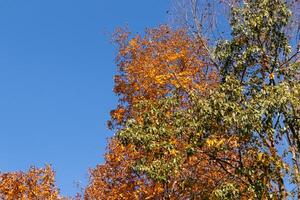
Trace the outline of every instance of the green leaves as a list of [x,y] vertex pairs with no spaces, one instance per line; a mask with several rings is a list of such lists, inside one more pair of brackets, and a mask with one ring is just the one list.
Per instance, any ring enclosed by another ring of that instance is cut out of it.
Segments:
[[259,75],[262,79],[260,83],[264,82],[264,77],[266,77],[268,73],[271,73],[279,69],[279,65],[280,61],[285,59],[291,52],[291,49],[284,31],[291,15],[291,13],[284,1],[278,0],[274,0],[259,1],[258,0],[245,2],[244,6],[232,8],[231,24],[233,40],[229,41],[220,41],[216,49],[215,53],[222,68],[223,77],[229,74],[234,74],[238,80],[248,82],[249,79]]
[[[299,107],[299,85],[292,85],[285,81],[275,86],[267,86],[258,93],[252,96],[245,93],[245,86],[238,80],[233,77],[227,76],[224,84],[222,84],[216,89],[210,91],[210,96],[203,98],[194,98],[189,100],[193,107],[185,107],[180,104],[180,98],[176,95],[160,100],[156,103],[144,101],[139,106],[144,109],[147,107],[148,113],[141,113],[142,123],[132,119],[128,121],[126,127],[118,132],[117,137],[126,144],[128,143],[133,144],[142,152],[146,152],[141,161],[137,161],[134,169],[142,173],[146,173],[150,177],[156,180],[165,182],[184,166],[183,164],[188,157],[198,153],[200,150],[204,154],[208,155],[214,160],[223,160],[230,151],[257,152],[269,152],[269,159],[262,159],[262,153],[258,153],[258,160],[253,160],[247,165],[241,166],[231,163],[226,166],[234,169],[238,172],[237,176],[246,177],[255,183],[256,179],[264,178],[265,169],[269,174],[269,181],[276,181],[279,172],[283,166],[283,160],[277,150],[273,143],[279,143],[284,133],[281,128],[283,125],[283,120],[279,124],[276,120],[279,116],[284,117],[283,114],[288,115],[292,115],[291,107]],[[266,161],[268,164],[261,165],[262,160]],[[232,138],[238,142],[231,143]],[[257,188],[257,190],[263,190],[266,188]],[[242,160],[247,158],[240,155]],[[252,187],[251,181],[247,184]],[[203,152],[203,148],[209,150]],[[220,157],[221,152],[225,153]],[[250,174],[246,172],[254,171]]]
[[222,185],[219,189],[216,189],[211,195],[210,199],[213,200],[237,200],[241,199],[241,195],[239,189],[234,184],[230,183]]

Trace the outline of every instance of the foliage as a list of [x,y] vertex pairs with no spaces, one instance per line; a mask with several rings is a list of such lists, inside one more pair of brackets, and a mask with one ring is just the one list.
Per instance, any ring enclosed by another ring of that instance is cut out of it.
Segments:
[[[219,88],[212,91],[208,97],[200,99],[196,98],[191,108],[180,108],[177,98],[171,97],[159,101],[158,105],[151,104],[150,112],[141,114],[144,120],[142,125],[134,120],[129,120],[125,128],[118,132],[118,139],[125,144],[134,144],[143,154],[135,169],[146,173],[151,179],[166,182],[179,173],[184,171],[185,163],[194,156],[200,161],[206,159],[218,166],[215,176],[220,177],[224,174],[230,176],[232,181],[243,187],[243,195],[250,191],[254,197],[260,196],[266,198],[267,193],[271,196],[275,194],[278,189],[276,183],[282,181],[277,179],[282,176],[281,171],[286,165],[276,152],[275,142],[279,145],[280,141],[274,140],[274,130],[281,127],[274,127],[274,123],[265,116],[275,108],[281,108],[294,102],[299,106],[299,86],[291,87],[283,83],[273,87],[267,87],[252,98],[245,95],[242,84],[233,78],[229,78]],[[209,170],[215,171],[215,167],[206,163],[206,167],[210,167],[205,171],[213,180],[214,174],[210,174]],[[167,114],[171,110],[175,111]]]
[[206,65],[205,60],[205,54],[202,46],[190,37],[184,29],[180,29],[175,31],[171,30],[168,26],[160,26],[159,28],[153,29],[148,29],[144,37],[139,36],[129,39],[128,32],[120,30],[116,32],[115,39],[119,46],[119,53],[117,57],[117,62],[119,69],[119,74],[115,76],[115,86],[114,90],[116,94],[120,96],[120,103],[116,110],[112,111],[112,119],[111,124],[122,124],[127,118],[136,115],[132,106],[143,100],[156,100],[170,95],[172,91],[177,91],[182,96],[186,96],[187,91],[194,90],[201,93],[216,83],[217,79],[216,71]]
[[[98,181],[103,184],[109,184],[121,179],[123,184],[135,177],[141,178],[148,183],[162,185],[162,193],[158,196],[146,194],[150,187],[132,187],[131,194],[142,188],[145,196],[139,196],[135,198],[184,199],[283,199],[290,197],[299,198],[299,110],[300,100],[298,49],[293,51],[286,34],[286,28],[292,15],[287,3],[281,0],[253,0],[235,4],[231,9],[230,22],[232,29],[232,38],[219,41],[212,57],[203,38],[199,39],[199,35],[195,38],[188,35],[182,37],[174,36],[178,33],[182,36],[182,30],[174,32],[166,27],[150,31],[143,39],[139,36],[125,42],[129,38],[122,33],[119,58],[120,75],[116,77],[116,93],[120,95],[120,106],[112,113],[117,133],[113,140],[118,142],[128,153],[134,150],[136,157],[124,156],[123,162],[127,164],[126,171],[131,175],[129,180],[127,176],[103,176],[111,179]],[[184,68],[192,71],[185,79],[181,79],[181,71],[169,70],[168,66],[177,67],[178,61],[173,65],[173,58],[177,58],[177,47],[170,44],[180,44],[185,37],[188,38],[187,49],[192,47],[192,51],[184,55],[192,63],[196,63],[193,58],[200,58],[200,62],[193,68]],[[90,187],[95,187],[97,176],[102,176],[101,172],[96,176],[92,173]],[[107,162],[93,172],[102,167],[115,171],[115,167]],[[205,71],[215,73],[213,80]],[[113,150],[107,155],[118,155]],[[159,33],[159,37],[155,37],[150,33]],[[111,185],[110,187],[119,190],[119,195],[124,193]],[[199,76],[202,80],[194,84]],[[195,45],[201,49],[195,52]],[[295,189],[289,191],[291,184]],[[106,195],[112,194],[108,190]],[[219,68],[220,74],[216,73]]]
[[220,189],[215,190],[211,196],[211,199],[214,200],[237,200],[241,198],[240,196],[241,196],[240,192],[236,187],[235,185],[231,184],[225,184],[227,185],[223,185]]
[[[300,4],[291,0],[225,0],[220,2],[230,5],[229,20],[232,36],[225,39],[219,39],[215,46],[210,38],[205,38],[204,27],[212,22],[204,21],[211,10],[206,10],[198,20],[197,0],[192,0],[192,17],[186,20],[194,20],[196,28],[189,29],[185,28],[173,29],[166,25],[147,30],[145,34],[132,37],[128,31],[119,29],[113,37],[118,45],[118,53],[117,57],[118,73],[115,77],[114,91],[119,97],[119,104],[111,113],[109,125],[116,133],[110,140],[104,163],[97,166],[90,171],[90,180],[84,194],[84,199],[209,199],[213,200],[234,199],[300,199],[300,75],[299,48],[291,36],[291,24],[297,23],[297,14],[292,7]],[[48,166],[44,169],[31,168],[27,173],[20,172],[0,174],[0,198],[9,199],[59,199],[58,190],[54,185],[53,170]],[[206,9],[212,9],[210,2],[205,0]]]
[[[200,46],[183,30],[173,30],[166,26],[162,26],[156,29],[149,29],[144,37],[145,38],[135,37],[127,42],[128,36],[123,32],[118,32],[117,42],[119,42],[120,52],[118,57],[120,74],[116,76],[116,81],[115,92],[121,96],[120,103],[117,109],[112,112],[113,121],[120,131],[124,130],[128,127],[130,122],[134,122],[142,126],[152,122],[154,113],[152,108],[164,102],[166,98],[171,97],[176,93],[177,99],[177,106],[188,109],[192,92],[202,97],[208,94],[206,89],[216,87],[218,79],[216,72],[217,71],[205,64],[205,54]],[[114,147],[117,141],[119,148],[109,148],[109,152],[106,156],[106,163],[99,166],[91,172],[91,183],[88,188],[87,195],[89,198],[99,187],[96,185],[102,185],[102,188],[106,188],[105,193],[107,197],[113,199],[135,194],[140,198],[162,198],[165,196],[169,196],[173,193],[173,199],[177,195],[184,197],[195,191],[202,195],[207,195],[222,177],[218,172],[220,167],[214,167],[214,163],[204,159],[205,155],[199,153],[183,163],[186,169],[171,180],[173,181],[163,182],[152,180],[152,176],[139,169],[144,165],[135,165],[137,161],[149,157],[149,150],[145,151],[138,145],[130,142],[124,143],[118,138],[114,138],[111,142]],[[187,148],[183,138],[179,140],[174,137],[165,141],[161,140],[162,143],[167,146],[170,142],[179,147],[183,150]],[[173,168],[167,167],[168,163],[159,162],[157,158],[156,163],[157,169],[164,173]],[[169,161],[176,153],[175,148],[169,148],[169,152],[165,156]],[[170,121],[175,111],[167,107],[163,112],[168,113]],[[150,147],[153,144],[157,146],[152,148],[153,153],[156,153],[167,148],[160,149],[155,143],[149,143]],[[197,161],[197,157],[203,159],[202,165]],[[159,175],[161,180],[166,180],[165,176]],[[144,117],[142,113],[149,113],[148,117]],[[161,164],[166,166],[167,169],[161,168]],[[124,185],[121,187],[115,187],[112,185]],[[208,164],[211,166],[209,170],[206,169]],[[190,169],[197,173],[192,174]],[[118,172],[118,174],[112,174],[112,172]],[[125,188],[121,191],[117,188]],[[202,191],[195,187],[202,188]],[[158,121],[162,119],[154,118]],[[133,133],[138,138],[138,134]],[[123,149],[122,154],[119,149]],[[212,184],[207,185],[207,181]],[[202,171],[200,174],[196,171]]]
[[250,99],[254,99],[259,106],[253,108],[263,112],[261,118],[263,125],[263,129],[257,132],[261,141],[263,142],[260,148],[267,150],[267,154],[273,159],[286,160],[287,175],[281,166],[275,171],[280,199],[284,199],[288,196],[287,187],[290,183],[284,181],[284,177],[288,177],[291,182],[295,184],[295,198],[300,198],[299,155],[299,102],[299,61],[299,47],[293,50],[286,33],[286,28],[291,18],[292,14],[288,7],[288,2],[280,0],[269,0],[257,1],[245,1],[243,5],[232,9],[231,23],[232,29],[232,40],[220,41],[216,48],[216,53],[222,73],[223,81],[229,75],[233,76],[244,84],[245,95]]
[[54,173],[50,166],[47,165],[45,168],[39,168],[31,167],[27,173],[22,172],[4,173],[0,173],[0,198],[7,200],[16,200],[18,199],[23,200],[27,199],[38,200],[42,199],[49,200],[53,200],[62,199],[59,195],[59,190],[56,188],[54,178]]
[[289,44],[284,32],[284,28],[288,23],[291,13],[286,4],[280,0],[269,1],[271,0],[264,0],[262,1],[246,1],[242,7],[233,8],[231,19],[232,35],[233,39],[229,41],[228,40],[222,41],[219,43],[216,49],[216,55],[220,63],[223,74],[225,76],[230,73],[233,73],[242,80],[251,78],[260,83],[256,83],[261,85],[267,75],[278,76],[281,74],[275,74],[281,65],[280,60],[281,56],[287,56],[291,51],[291,47]]
[[85,199],[103,199],[104,197],[107,199],[144,199],[157,196],[163,191],[162,185],[154,182],[144,177],[139,175],[132,170],[130,166],[135,160],[139,158],[139,152],[134,149],[131,145],[125,146],[121,144],[116,140],[112,140],[110,143],[109,150],[105,157],[106,163],[105,165],[98,165],[95,169],[91,170],[91,178],[90,183],[86,189],[85,194]]

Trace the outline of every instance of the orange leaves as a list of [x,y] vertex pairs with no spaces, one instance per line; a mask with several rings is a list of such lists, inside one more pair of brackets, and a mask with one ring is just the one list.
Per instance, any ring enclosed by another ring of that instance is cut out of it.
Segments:
[[125,145],[120,144],[117,140],[113,139],[110,143],[109,148],[109,152],[105,156],[106,163],[102,165],[98,165],[95,169],[91,170],[90,182],[86,189],[85,194],[85,199],[107,199],[111,200],[118,199],[145,199],[142,197],[147,197],[154,196],[162,192],[161,185],[148,180],[144,177],[137,175],[131,167],[133,162],[139,158],[140,152],[136,151],[133,145],[123,146]]
[[[132,106],[142,100],[156,100],[164,97],[175,91],[183,91],[188,92],[192,90],[202,93],[217,82],[217,78],[215,70],[210,67],[206,63],[206,52],[196,40],[188,35],[186,31],[182,29],[178,30],[173,30],[167,26],[160,26],[159,28],[153,29],[148,29],[144,37],[138,36],[128,40],[129,35],[127,31],[118,30],[116,40],[119,46],[119,53],[117,57],[117,62],[119,69],[119,74],[115,76],[115,85],[114,92],[120,96],[120,105],[125,106],[129,116],[133,116]],[[120,116],[126,113],[121,113],[117,110],[111,115],[118,125],[122,121]]]
[[111,117],[112,115],[113,119],[116,119],[119,123],[121,122],[126,111],[124,108],[120,107],[119,107],[115,110],[111,111]]
[[27,173],[21,172],[4,173],[0,173],[0,199],[14,200],[17,199],[37,199],[35,200],[41,199],[54,200],[61,199],[59,196],[59,190],[55,186],[54,173],[50,166],[48,165],[44,168],[39,169],[32,166]]
[[134,38],[129,41],[129,45],[133,48],[138,48],[138,38]]

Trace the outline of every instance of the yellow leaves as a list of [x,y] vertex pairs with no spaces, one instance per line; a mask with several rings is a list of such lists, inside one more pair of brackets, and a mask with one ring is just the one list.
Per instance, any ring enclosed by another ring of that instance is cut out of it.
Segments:
[[206,141],[206,145],[209,147],[219,148],[223,146],[225,142],[225,139],[221,138],[223,139],[212,137],[208,138]]
[[165,59],[169,62],[175,61],[176,60],[182,57],[183,55],[179,53],[174,53],[166,55],[166,58]]
[[177,150],[175,149],[171,149],[170,151],[170,155],[175,156],[177,154]]
[[264,154],[260,152],[261,153],[258,153],[257,159],[259,160],[257,161],[262,161],[263,157]]
[[267,166],[271,164],[275,166],[276,168],[280,169],[285,167],[285,166],[284,162],[280,159],[273,157],[265,153],[259,152],[257,155],[257,161],[259,161],[261,163],[265,166]]
[[160,85],[165,85],[170,78],[172,76],[169,74],[167,75],[157,75],[154,80],[155,80],[156,83]]
[[206,143],[208,147],[215,146],[215,145],[217,142],[217,140],[215,139],[208,139],[207,138]]

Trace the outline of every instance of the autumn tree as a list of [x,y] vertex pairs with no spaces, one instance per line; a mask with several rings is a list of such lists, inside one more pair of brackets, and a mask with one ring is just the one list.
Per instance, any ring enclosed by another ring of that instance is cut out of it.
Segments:
[[[127,35],[123,32],[118,36],[117,41],[121,41],[119,58],[120,74],[116,76],[116,85],[115,90],[121,97],[119,107],[112,112],[113,124],[118,127],[117,137],[113,138],[106,157],[106,163],[91,171],[91,182],[86,191],[86,198],[98,199],[104,196],[109,199],[122,198],[126,199],[133,198],[209,198],[214,191],[217,195],[218,189],[229,186],[243,188],[244,195],[249,192],[245,190],[249,184],[244,179],[248,178],[245,174],[244,178],[231,174],[239,168],[233,165],[229,166],[226,159],[237,162],[242,159],[241,150],[244,144],[238,141],[238,136],[223,133],[228,129],[218,125],[221,116],[215,116],[211,109],[201,113],[201,107],[210,106],[210,102],[204,101],[208,95],[212,95],[211,91],[217,89],[218,81],[217,71],[206,62],[205,51],[201,52],[200,56],[193,56],[196,51],[191,49],[191,55],[178,56],[178,49],[183,47],[183,39],[188,38],[191,44],[184,46],[188,49],[199,43],[192,41],[190,36],[182,30],[174,31],[163,25],[158,29],[153,29],[142,39],[134,38],[126,42]],[[249,163],[256,151],[249,147],[243,155],[244,164]],[[218,99],[223,100],[226,94],[222,94]],[[199,98],[203,100],[202,105],[197,102]],[[182,72],[189,69],[192,73]],[[194,66],[194,62],[200,64]],[[188,75],[182,78],[182,74]],[[258,180],[257,176],[252,178]],[[243,127],[244,123],[238,126]]]
[[[176,29],[166,25],[146,30],[145,34],[133,36],[126,30],[118,30],[114,36],[115,41],[118,45],[118,54],[117,59],[118,73],[115,77],[114,91],[119,97],[118,105],[111,112],[111,119],[108,124],[115,134],[109,141],[105,162],[90,171],[90,181],[84,193],[84,199],[208,199],[214,200],[233,199],[300,199],[300,107],[299,16],[300,2],[293,0],[174,0],[179,6],[173,11],[177,14]],[[0,198],[9,200],[20,199],[62,199],[55,184],[53,171],[49,165],[41,169],[32,167],[26,172],[0,173]],[[230,27],[223,31],[219,29],[224,24]]]
[[145,38],[139,35],[129,39],[129,33],[124,30],[117,31],[115,35],[115,40],[119,47],[119,52],[117,59],[119,74],[115,76],[115,83],[114,92],[120,96],[118,108],[111,112],[113,120],[111,124],[117,124],[121,125],[129,117],[135,116],[133,106],[144,100],[154,101],[166,97],[175,91],[182,96],[186,96],[188,91],[193,90],[203,94],[206,89],[216,84],[218,80],[216,71],[207,64],[206,59],[206,54],[202,45],[197,43],[188,35],[184,29],[173,31],[169,26],[162,26],[156,29],[148,29]]
[[[120,104],[117,109],[112,112],[112,124],[118,127],[119,131],[127,130],[128,122],[133,121],[142,126],[150,124],[155,114],[152,107],[159,106],[169,97],[176,96],[177,104],[173,106],[165,107],[164,113],[168,113],[169,120],[173,121],[177,109],[189,109],[192,95],[203,96],[208,96],[208,88],[215,88],[218,83],[217,71],[206,62],[206,56],[202,46],[196,42],[182,29],[175,31],[166,26],[162,26],[156,29],[149,29],[144,37],[138,36],[128,40],[127,32],[118,32],[117,42],[119,42],[119,48],[118,62],[120,74],[115,77],[115,92],[120,95]],[[227,178],[221,174],[220,166],[215,166],[214,162],[209,160],[204,153],[193,153],[193,147],[189,145],[188,136],[180,138],[175,136],[165,138],[161,143],[156,143],[157,147],[143,150],[140,146],[133,143],[120,140],[121,132],[118,137],[113,139],[106,157],[106,164],[100,165],[91,172],[91,183],[87,190],[87,197],[99,198],[105,194],[108,199],[136,197],[161,198],[169,195],[185,197],[191,195],[195,191],[203,196],[210,194],[213,189]],[[151,157],[157,161],[157,155],[168,148],[168,152],[163,155],[166,164],[176,157],[177,151],[186,155],[181,164],[186,170],[173,170],[173,166],[169,169],[161,168],[163,174],[151,175],[140,169],[143,165],[136,163],[140,159]],[[168,169],[173,171],[168,175],[173,176],[171,181],[166,176]],[[169,124],[165,131],[170,131],[176,125]],[[157,116],[156,121],[165,120]],[[150,178],[157,175],[158,180]],[[161,149],[161,145],[166,145],[166,148]],[[144,113],[150,114],[145,118]],[[97,190],[101,186],[102,190]]]
[[[115,92],[120,96],[120,105],[112,113],[111,127],[115,127],[116,132],[106,157],[106,163],[91,171],[91,181],[87,189],[86,198],[99,199],[103,198],[112,199],[117,198],[128,199],[275,199],[300,198],[299,175],[299,94],[299,49],[295,43],[297,39],[293,39],[289,25],[297,22],[296,14],[292,12],[297,2],[278,0],[222,1],[230,4],[229,18],[232,29],[230,38],[226,40],[219,40],[215,47],[203,35],[202,22],[198,20],[197,10],[192,10],[192,19],[195,23],[195,31],[184,30],[174,31],[165,27],[151,30],[144,37],[138,36],[129,40],[127,34],[122,33],[118,39],[120,46],[118,61],[120,74],[116,76]],[[96,192],[100,187],[105,190],[105,194]],[[197,1],[191,1],[195,7]]]
[[54,172],[48,164],[45,168],[38,168],[32,167],[26,172],[22,172],[0,173],[0,199],[9,200],[42,200],[40,199],[47,200],[55,200],[62,199],[59,194],[59,189],[55,186]]

